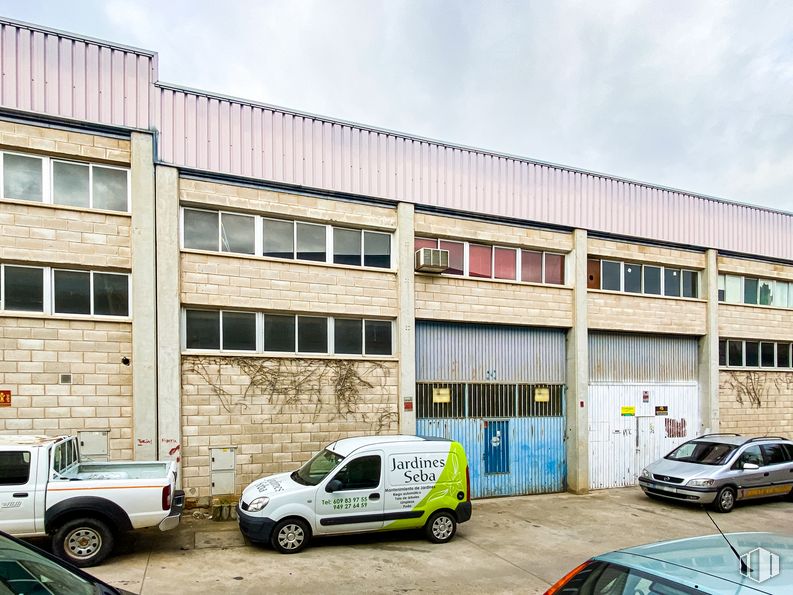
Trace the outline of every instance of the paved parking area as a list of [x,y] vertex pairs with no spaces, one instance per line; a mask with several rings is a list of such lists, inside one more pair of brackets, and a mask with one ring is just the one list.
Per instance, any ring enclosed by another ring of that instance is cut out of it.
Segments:
[[[234,523],[186,518],[178,530],[167,533],[146,530],[124,538],[116,555],[91,572],[110,583],[141,594],[226,592],[233,593],[291,592],[320,593],[414,593],[541,593],[555,580],[588,557],[604,551],[660,540],[716,533],[716,529],[701,509],[647,499],[637,487],[598,491],[585,496],[558,494],[475,501],[472,520],[460,526],[457,537],[447,545],[432,545],[416,533],[382,534],[317,540],[305,551],[296,555],[284,555],[245,543]],[[711,514],[724,532],[749,531],[793,532],[793,503],[777,500],[739,506],[732,514]]]

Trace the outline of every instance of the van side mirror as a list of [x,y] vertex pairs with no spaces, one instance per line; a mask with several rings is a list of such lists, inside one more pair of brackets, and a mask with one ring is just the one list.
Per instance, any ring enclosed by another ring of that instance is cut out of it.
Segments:
[[742,469],[745,470],[754,470],[759,469],[759,465],[755,464],[756,463],[745,462],[747,463],[743,463]]
[[331,479],[326,486],[325,491],[329,493],[332,493],[341,489],[343,485],[341,481],[337,479]]

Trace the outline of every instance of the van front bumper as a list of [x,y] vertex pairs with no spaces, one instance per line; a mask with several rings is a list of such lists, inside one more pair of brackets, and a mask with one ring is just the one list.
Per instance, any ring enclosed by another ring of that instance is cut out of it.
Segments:
[[160,522],[158,526],[161,531],[165,531],[173,529],[179,525],[185,502],[185,493],[181,490],[175,491],[172,499],[171,506],[168,516]]
[[263,543],[269,542],[274,527],[276,523],[274,520],[264,517],[253,517],[246,512],[241,510],[239,504],[237,504],[237,515],[240,531],[246,538],[252,542]]
[[705,487],[701,488],[679,485],[672,485],[643,478],[639,478],[639,483],[642,490],[649,496],[656,496],[664,498],[707,504],[712,503],[716,498],[717,488],[711,487]]

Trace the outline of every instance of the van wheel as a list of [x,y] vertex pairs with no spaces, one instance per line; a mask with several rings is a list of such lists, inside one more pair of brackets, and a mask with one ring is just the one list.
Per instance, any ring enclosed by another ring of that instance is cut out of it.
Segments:
[[67,522],[56,531],[52,538],[52,549],[57,556],[79,567],[89,567],[99,564],[111,553],[114,543],[114,536],[107,524],[100,520],[88,518],[79,518]]
[[728,513],[732,511],[735,505],[736,491],[730,487],[723,487],[718,493],[713,505],[718,512],[724,513]]
[[301,552],[307,545],[311,536],[310,528],[302,519],[285,519],[277,524],[273,531],[271,539],[271,544],[274,549],[284,554],[291,554]]
[[446,511],[439,511],[431,515],[425,526],[425,532],[428,540],[434,543],[445,543],[451,540],[455,536],[457,525],[456,520],[450,512]]

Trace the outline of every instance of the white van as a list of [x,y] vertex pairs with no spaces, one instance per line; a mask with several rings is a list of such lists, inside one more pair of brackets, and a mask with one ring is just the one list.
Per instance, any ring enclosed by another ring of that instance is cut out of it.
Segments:
[[237,509],[240,531],[253,543],[268,543],[280,553],[296,553],[303,550],[313,536],[418,528],[424,528],[428,539],[436,543],[448,542],[455,535],[457,525],[471,518],[470,481],[466,456],[461,444],[450,440],[405,436],[369,436],[343,439],[330,444],[296,471],[265,477],[253,482],[244,490]]

